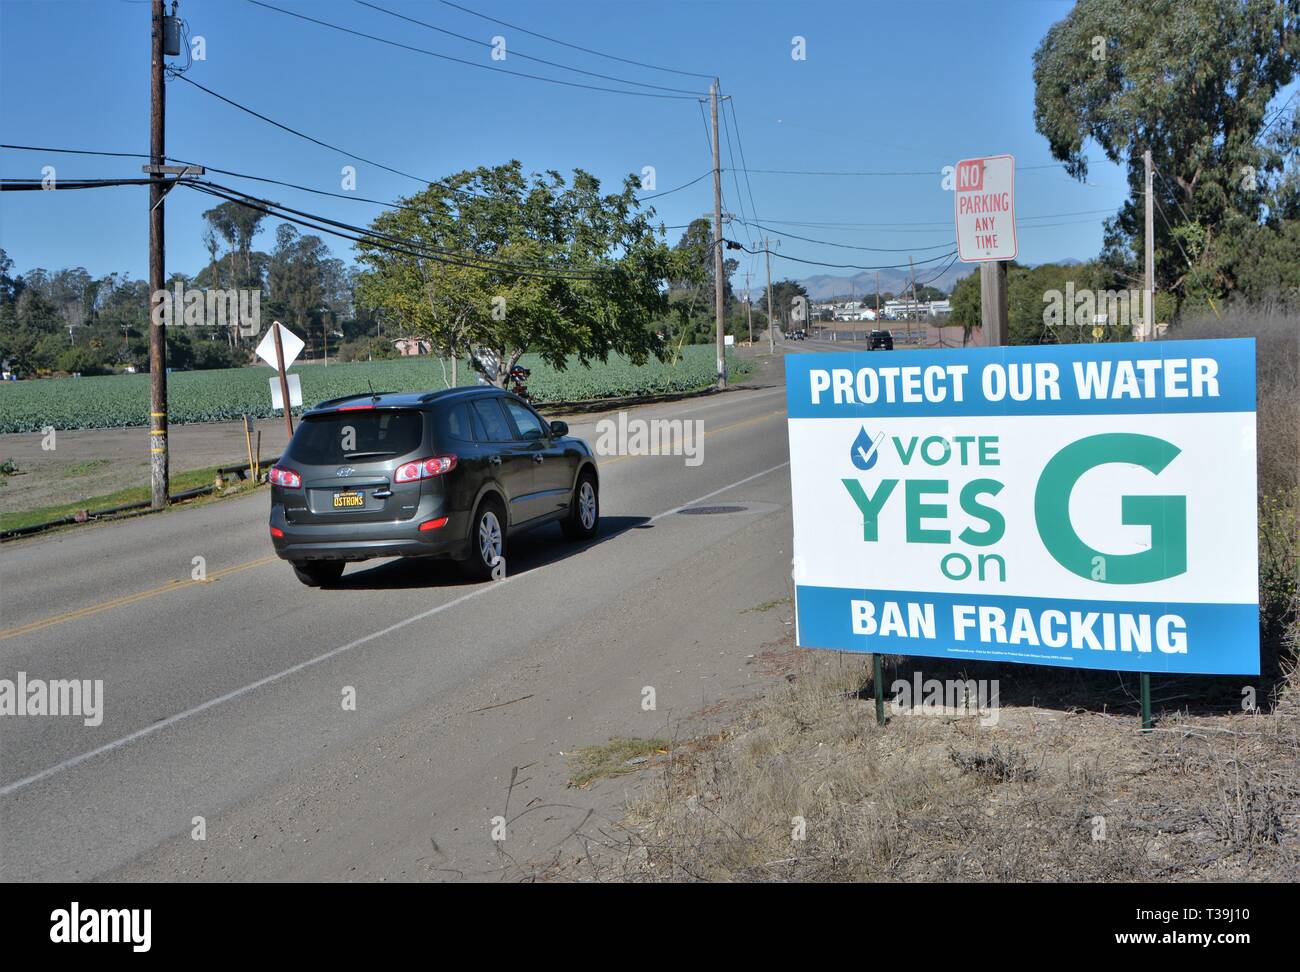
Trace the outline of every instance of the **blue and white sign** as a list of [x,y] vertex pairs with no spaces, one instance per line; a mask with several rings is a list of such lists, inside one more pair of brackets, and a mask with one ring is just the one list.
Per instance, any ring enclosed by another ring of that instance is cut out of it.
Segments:
[[1146,672],[1259,674],[1254,340],[1233,340],[814,354],[786,358],[798,645],[816,648]]

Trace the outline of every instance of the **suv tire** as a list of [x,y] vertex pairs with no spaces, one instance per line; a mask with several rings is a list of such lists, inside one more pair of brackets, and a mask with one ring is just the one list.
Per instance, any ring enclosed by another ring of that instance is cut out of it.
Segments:
[[295,574],[299,581],[308,587],[322,587],[327,586],[338,581],[343,573],[346,564],[342,561],[317,561],[315,562],[291,562]]
[[504,558],[506,553],[506,527],[504,509],[500,502],[491,496],[481,502],[472,521],[467,542],[468,547],[466,559],[460,562],[460,569],[467,578],[478,581],[492,579],[495,556]]
[[562,522],[562,528],[566,537],[572,541],[587,541],[596,535],[599,524],[599,493],[596,479],[590,470],[584,470],[578,478],[571,501],[569,513]]

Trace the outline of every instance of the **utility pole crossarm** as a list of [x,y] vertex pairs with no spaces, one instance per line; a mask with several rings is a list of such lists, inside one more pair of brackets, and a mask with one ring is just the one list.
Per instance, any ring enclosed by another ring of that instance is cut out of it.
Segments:
[[141,171],[146,174],[159,175],[194,176],[207,174],[205,167],[192,165],[181,166],[157,164],[141,165]]

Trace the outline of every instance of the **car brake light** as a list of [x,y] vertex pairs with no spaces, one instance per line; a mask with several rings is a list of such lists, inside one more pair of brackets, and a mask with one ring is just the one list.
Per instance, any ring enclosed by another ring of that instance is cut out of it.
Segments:
[[405,483],[422,479],[433,478],[449,472],[456,467],[457,458],[453,455],[445,455],[402,464],[395,472],[394,481],[398,483]]
[[419,526],[419,531],[422,532],[434,530],[445,526],[448,520],[447,516],[426,521]]
[[339,412],[361,410],[371,410],[375,407],[372,405],[353,405],[349,406],[340,406],[334,410]]
[[286,488],[300,488],[302,484],[301,478],[295,471],[285,468],[276,466],[271,468],[268,474],[268,478],[271,483]]
[[284,532],[280,528],[272,526],[270,529],[271,536],[275,538],[284,538]]

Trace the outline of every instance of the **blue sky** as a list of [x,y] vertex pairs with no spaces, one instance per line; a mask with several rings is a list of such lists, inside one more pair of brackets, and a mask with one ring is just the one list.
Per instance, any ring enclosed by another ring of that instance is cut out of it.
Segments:
[[[1071,5],[1053,0],[838,2],[655,0],[458,0],[492,17],[620,57],[721,77],[723,93],[732,95],[749,168],[930,173],[922,176],[803,176],[751,173],[749,185],[760,220],[898,225],[862,227],[784,227],[788,232],[863,246],[910,250],[923,260],[952,238],[952,196],[940,186],[940,168],[963,157],[1010,152],[1022,167],[1050,162],[1046,142],[1032,127],[1032,54],[1043,34]],[[467,167],[519,159],[528,170],[585,168],[610,184],[654,165],[658,190],[671,189],[707,172],[712,162],[697,101],[634,97],[522,79],[394,48],[291,18],[242,0],[184,0],[179,13],[206,43],[206,60],[193,63],[187,76],[278,121],[394,168],[433,179]],[[0,142],[125,152],[148,150],[148,3],[135,0],[0,0]],[[119,270],[145,277],[147,264],[147,188],[125,187],[77,192],[7,193],[0,197],[0,243],[20,270],[81,265],[97,275]],[[416,181],[352,160],[273,128],[178,80],[168,83],[167,154],[210,165],[338,191],[344,164],[358,168],[357,194],[388,200],[420,189]],[[269,0],[286,9],[474,62],[598,85],[617,85],[521,59],[524,53],[603,74],[702,92],[709,82],[596,57],[491,23],[433,0],[375,0],[379,5],[486,42],[505,36],[507,60],[493,63],[489,50],[345,0]],[[1016,179],[1021,261],[1092,257],[1100,248],[1102,221],[1126,196],[1122,171],[1100,161],[1082,186],[1057,169],[1022,169]],[[200,213],[217,200],[178,189],[167,202],[167,269],[193,273],[205,263]],[[137,176],[140,161],[0,150],[0,176],[37,178],[52,163],[61,178]],[[375,206],[224,178],[223,182],[295,207],[364,225],[379,211]],[[652,201],[664,224],[681,224],[712,209],[711,179]],[[875,254],[786,239],[778,252],[831,263],[906,263],[908,252]],[[748,188],[723,172],[727,209],[751,216]],[[853,273],[804,266],[776,258],[773,277]],[[807,60],[790,57],[795,35],[806,38]],[[348,243],[326,239],[334,253],[350,260]],[[727,235],[746,242],[746,229],[736,224]],[[270,248],[274,222],[257,242]],[[743,270],[762,262],[740,253]]]

